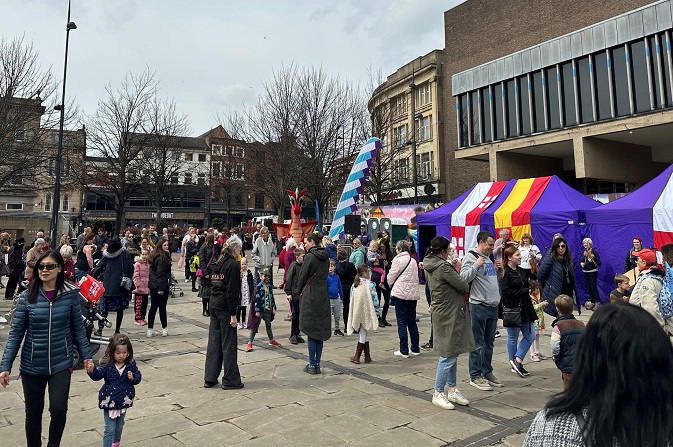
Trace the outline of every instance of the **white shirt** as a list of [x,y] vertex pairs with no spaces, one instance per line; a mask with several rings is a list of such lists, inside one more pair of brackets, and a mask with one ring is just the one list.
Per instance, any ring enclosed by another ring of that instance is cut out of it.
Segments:
[[527,270],[531,269],[530,261],[534,255],[538,262],[541,260],[542,256],[541,252],[537,246],[533,244],[528,246],[520,245],[518,249],[521,256],[521,262],[520,267]]

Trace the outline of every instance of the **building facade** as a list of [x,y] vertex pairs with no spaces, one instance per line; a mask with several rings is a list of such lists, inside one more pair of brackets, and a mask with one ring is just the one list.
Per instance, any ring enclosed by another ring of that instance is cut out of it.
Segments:
[[469,0],[445,13],[445,78],[452,81],[445,93],[446,101],[455,105],[455,112],[449,116],[443,129],[450,158],[488,161],[488,177],[480,180],[500,180],[556,174],[585,194],[628,192],[638,184],[648,181],[673,161],[673,63],[671,55],[672,6],[670,1],[617,0],[595,1],[514,0],[503,1]]

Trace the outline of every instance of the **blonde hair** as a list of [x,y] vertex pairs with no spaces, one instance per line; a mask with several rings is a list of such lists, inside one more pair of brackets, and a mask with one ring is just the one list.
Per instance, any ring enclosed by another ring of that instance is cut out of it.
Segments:
[[372,250],[377,250],[379,247],[379,242],[375,240],[372,240],[369,245],[369,249]]

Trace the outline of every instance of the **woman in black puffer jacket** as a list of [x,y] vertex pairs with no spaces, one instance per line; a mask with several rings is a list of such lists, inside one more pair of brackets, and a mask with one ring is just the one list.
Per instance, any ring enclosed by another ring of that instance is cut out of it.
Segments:
[[120,333],[124,310],[128,307],[131,294],[129,291],[121,287],[122,277],[124,276],[132,278],[134,269],[134,261],[129,252],[123,247],[118,239],[113,239],[105,250],[100,261],[93,270],[92,276],[97,279],[102,273],[102,280],[105,291],[101,300],[101,313],[107,318],[109,311],[117,313],[115,325],[115,333]]
[[544,312],[556,318],[558,315],[554,303],[555,298],[562,294],[572,297],[578,311],[581,315],[578,300],[579,295],[577,291],[574,267],[571,254],[565,238],[559,236],[554,240],[549,254],[544,258],[537,274],[537,278],[540,283],[542,291],[541,296],[542,300],[547,302]]
[[49,386],[49,408],[51,416],[48,445],[59,446],[66,421],[67,404],[74,358],[74,345],[87,366],[93,365],[80,309],[79,289],[64,282],[63,260],[59,252],[55,250],[43,253],[38,259],[32,271],[33,281],[19,299],[0,365],[0,385],[7,387],[12,364],[23,340],[21,360],[19,368],[24,396],[26,417],[25,424],[27,447],[41,446],[41,432],[45,390]]
[[[504,251],[503,256],[504,272],[499,281],[503,308],[520,308],[521,322],[521,327],[507,327],[507,348],[512,371],[523,377],[530,375],[523,366],[523,361],[535,337],[535,331],[533,323],[538,319],[529,294],[529,286],[525,271],[519,267],[522,259],[517,248],[509,245]],[[523,335],[521,342],[518,341],[519,333]]]
[[160,319],[162,327],[162,336],[168,336],[167,325],[167,318],[166,307],[170,291],[171,271],[171,256],[169,250],[169,244],[167,239],[163,238],[159,240],[153,253],[150,265],[148,286],[150,291],[151,305],[148,314],[148,325],[147,336],[150,337],[154,336],[153,326],[157,310],[159,310]]

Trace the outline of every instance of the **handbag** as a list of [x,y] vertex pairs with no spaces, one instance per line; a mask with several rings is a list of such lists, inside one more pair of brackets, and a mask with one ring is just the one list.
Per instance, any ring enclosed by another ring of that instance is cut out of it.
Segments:
[[503,313],[502,317],[503,321],[503,327],[522,327],[521,307],[520,305],[512,308],[508,308],[503,305]]
[[[196,276],[197,278],[201,278],[205,276],[202,269],[199,267],[196,271]],[[206,263],[206,267],[209,267],[214,255],[214,245],[211,252],[211,256],[207,264]]]
[[127,275],[124,271],[124,256],[122,253],[122,277],[121,281],[120,286],[129,293],[132,293],[135,289],[136,287],[131,277]]

